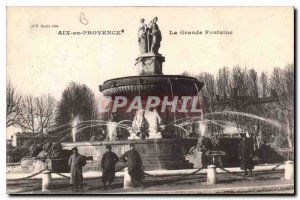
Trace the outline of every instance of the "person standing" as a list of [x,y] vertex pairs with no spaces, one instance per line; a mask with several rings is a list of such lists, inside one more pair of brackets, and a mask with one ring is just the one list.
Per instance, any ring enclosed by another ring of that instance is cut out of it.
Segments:
[[101,162],[102,176],[102,180],[104,189],[106,189],[106,182],[108,181],[110,190],[112,188],[111,185],[115,177],[115,165],[119,160],[118,156],[113,152],[110,150],[112,149],[111,145],[106,145],[106,148],[107,150],[103,155]]
[[248,175],[248,169],[249,171],[249,175],[252,176],[252,169],[254,168],[253,159],[253,145],[250,139],[245,137],[247,136],[245,134],[241,134],[242,140],[240,141],[239,148],[239,154],[241,162],[240,163],[240,167],[243,171],[244,169],[244,176]]
[[77,192],[78,190],[79,186],[82,191],[83,189],[83,179],[82,168],[86,163],[86,161],[84,157],[78,153],[78,151],[77,147],[73,147],[75,148],[72,148],[73,153],[70,157],[68,163],[70,167],[70,184],[74,186]]
[[145,177],[143,169],[142,160],[139,153],[135,150],[135,146],[134,144],[130,144],[130,150],[129,150],[120,158],[126,163],[128,163],[128,172],[131,178],[132,183],[133,187],[139,187],[137,186],[143,187],[143,181]]

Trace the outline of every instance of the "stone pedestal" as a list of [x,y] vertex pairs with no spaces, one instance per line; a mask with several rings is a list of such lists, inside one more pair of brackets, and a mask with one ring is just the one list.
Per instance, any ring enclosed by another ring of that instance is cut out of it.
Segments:
[[138,74],[141,75],[162,75],[162,65],[165,60],[165,56],[164,58],[161,54],[148,53],[144,53],[146,54],[141,54],[136,60],[136,65],[138,69]]
[[207,184],[208,184],[212,185],[217,183],[216,172],[216,166],[214,165],[209,165],[207,168]]
[[124,180],[123,187],[124,189],[131,188],[132,188],[132,183],[131,178],[128,172],[128,168],[124,168]]
[[285,164],[285,179],[288,180],[293,180],[294,178],[294,165],[293,161],[286,161]]
[[42,174],[42,191],[47,191],[51,190],[52,185],[52,181],[51,172],[47,170],[46,172],[45,170]]

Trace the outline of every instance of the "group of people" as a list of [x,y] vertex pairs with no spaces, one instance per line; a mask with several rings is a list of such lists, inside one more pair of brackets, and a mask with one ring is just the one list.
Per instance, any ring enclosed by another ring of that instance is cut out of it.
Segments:
[[[135,149],[135,145],[130,143],[130,149],[126,152],[119,158],[112,150],[111,145],[106,145],[106,149],[107,151],[103,154],[101,162],[103,188],[107,190],[107,182],[108,184],[108,188],[111,189],[113,181],[115,177],[115,168],[116,164],[120,159],[128,164],[128,174],[130,175],[133,187],[143,187],[143,181],[145,177],[144,173],[143,168],[142,160],[140,154]],[[68,163],[70,167],[70,173],[71,177],[70,182],[76,189],[83,189],[83,179],[82,168],[86,163],[84,156],[80,155],[76,146],[72,149],[73,153],[70,157]],[[253,163],[253,146],[251,142],[245,135],[241,135],[242,139],[239,145],[239,154],[241,162],[240,168],[244,171],[244,175],[248,175],[248,170],[250,175],[252,175]]]
[[[141,156],[135,149],[135,145],[130,143],[130,149],[126,152],[119,158],[112,150],[111,145],[106,145],[106,149],[107,151],[103,154],[101,162],[103,189],[111,189],[113,181],[115,177],[115,168],[116,164],[120,159],[128,164],[128,172],[131,178],[133,188],[134,187],[143,187],[144,174]],[[68,163],[70,167],[70,184],[74,186],[74,189],[79,190],[77,189],[83,190],[83,180],[82,167],[86,165],[86,161],[83,156],[78,153],[77,147],[72,148],[73,153],[70,157]],[[108,182],[108,188],[106,187]]]

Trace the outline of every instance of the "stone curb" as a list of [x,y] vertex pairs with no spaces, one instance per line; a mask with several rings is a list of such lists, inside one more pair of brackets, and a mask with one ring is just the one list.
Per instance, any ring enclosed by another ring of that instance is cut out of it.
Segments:
[[[279,191],[290,190],[294,190],[294,184],[285,184],[283,185],[275,185],[255,186],[235,187],[224,188],[202,189],[196,189],[176,190],[167,190],[163,191],[159,190],[155,191],[143,191],[125,192],[127,191],[121,192],[115,192],[111,194],[221,194],[240,193],[261,192]],[[104,194],[108,194],[110,193],[106,193]]]
[[[148,171],[144,171],[154,176],[166,176],[182,175],[189,174],[196,170],[197,169],[188,169],[184,170],[164,170]],[[102,176],[102,172],[96,172],[95,171],[91,172],[83,173],[83,175],[84,179],[100,177]],[[7,174],[6,179],[8,181],[14,181],[14,179],[25,177],[31,174]],[[270,166],[256,166],[253,171],[254,172],[262,172],[270,170],[275,166],[271,165],[273,166],[268,165]],[[235,173],[242,173],[243,171],[238,168],[225,168],[225,169]],[[54,173],[53,175],[52,173],[52,179],[64,179],[64,177],[58,175]],[[114,175],[117,177],[122,177],[124,176],[124,172],[118,172]],[[204,169],[200,171],[195,174],[206,174],[208,169]],[[284,166],[282,165],[273,171],[279,171],[284,170]],[[219,174],[228,173],[218,168],[217,169],[217,173]],[[30,179],[41,179],[41,175],[38,175]],[[61,173],[64,175],[69,176],[69,173]]]

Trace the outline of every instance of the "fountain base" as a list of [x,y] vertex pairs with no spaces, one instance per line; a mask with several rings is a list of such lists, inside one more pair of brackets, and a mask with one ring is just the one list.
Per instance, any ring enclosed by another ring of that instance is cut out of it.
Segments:
[[134,143],[137,151],[139,152],[142,158],[144,170],[149,170],[166,169],[170,170],[175,169],[193,169],[193,164],[186,160],[185,155],[188,153],[189,149],[197,144],[197,139],[190,139],[186,138],[184,139],[158,139],[160,140],[153,139],[139,140],[111,141],[95,142],[91,143],[89,142],[67,143],[62,144],[65,149],[71,149],[76,146],[78,149],[80,154],[93,156],[94,160],[88,163],[83,169],[83,171],[100,171],[100,165],[102,156],[106,150],[106,145],[108,144],[112,146],[112,151],[116,153],[118,156],[122,156],[129,148],[129,143]]

